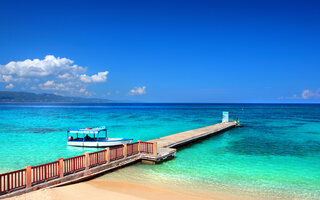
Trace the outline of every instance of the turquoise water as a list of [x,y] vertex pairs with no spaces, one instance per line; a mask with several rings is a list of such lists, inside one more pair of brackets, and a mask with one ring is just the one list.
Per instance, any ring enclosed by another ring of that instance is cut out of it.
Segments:
[[91,127],[104,125],[108,127],[110,137],[130,137],[136,140],[147,140],[220,122],[222,111],[229,111],[234,119],[237,114],[245,127],[234,129],[183,149],[178,152],[175,159],[155,166],[145,165],[135,165],[124,169],[120,174],[127,173],[128,178],[132,170],[141,174],[142,179],[156,177],[155,181],[165,184],[182,185],[209,189],[218,188],[233,188],[248,193],[272,194],[274,198],[320,199],[320,105],[267,105],[249,104],[245,105],[235,104],[226,105],[212,104],[100,104],[77,105],[65,104],[0,104],[0,135],[1,139],[0,172],[4,172],[22,168],[26,165],[35,165],[55,160],[61,157],[65,158],[81,154],[85,152],[98,150],[66,146],[66,138],[65,129],[75,127]]

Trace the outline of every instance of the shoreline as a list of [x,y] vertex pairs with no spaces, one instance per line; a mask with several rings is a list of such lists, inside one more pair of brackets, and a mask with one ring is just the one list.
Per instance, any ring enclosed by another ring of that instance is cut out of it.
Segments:
[[142,172],[133,168],[135,167],[128,167],[132,170],[124,169],[120,169],[93,179],[64,186],[46,188],[23,194],[23,195],[7,198],[7,200],[64,200],[68,199],[89,200],[101,200],[107,197],[111,199],[122,200],[132,199],[133,200],[143,200],[147,199],[160,200],[166,199],[185,200],[206,200],[210,199],[215,200],[266,200],[275,199],[273,200],[294,199],[287,196],[279,196],[275,194],[271,194],[264,191],[243,191],[237,187],[227,187],[223,185],[218,185],[214,186],[210,184],[200,183],[195,182],[182,184],[174,181],[169,176],[167,180],[153,175],[143,176],[144,177],[136,176]]
[[111,199],[125,200],[129,199],[136,200],[148,199],[161,200],[165,199],[188,200],[205,200],[209,199],[222,200],[234,200],[257,199],[246,196],[240,196],[229,193],[220,192],[216,192],[213,194],[202,194],[199,192],[191,191],[187,189],[183,190],[182,188],[178,189],[175,186],[170,189],[156,185],[146,185],[120,180],[122,181],[108,180],[94,179],[89,181],[79,183],[60,187],[43,189],[18,196],[9,198],[6,200],[62,200],[69,199],[88,200],[86,199],[97,200],[106,199],[106,196]]
[[149,173],[143,167],[158,167],[155,165],[148,165],[138,164],[125,168],[119,169],[113,172],[102,175],[93,179],[78,183],[58,187],[46,188],[6,199],[13,200],[57,200],[74,199],[85,200],[89,199],[96,200],[105,199],[105,195],[113,199],[131,199],[135,200],[150,199],[160,200],[165,199],[190,200],[188,199],[197,200],[215,199],[220,200],[245,200],[256,199],[260,200],[279,199],[310,199],[288,194],[272,193],[263,190],[257,191],[249,190],[237,186],[218,184],[213,185],[200,182],[189,182],[182,179],[176,179],[169,176],[161,177],[157,176],[157,174]]

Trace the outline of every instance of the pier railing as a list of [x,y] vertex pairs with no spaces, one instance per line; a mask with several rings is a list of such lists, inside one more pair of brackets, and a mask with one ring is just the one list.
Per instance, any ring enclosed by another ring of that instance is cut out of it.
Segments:
[[51,179],[56,178],[59,176],[58,163],[58,161],[55,161],[55,162],[34,166],[31,167],[32,175],[32,181],[31,179],[32,184],[37,184]]
[[56,161],[48,163],[35,166],[26,166],[25,169],[18,170],[2,174],[0,174],[0,195],[4,194],[21,189],[26,188],[55,179],[64,177],[65,176],[97,166],[111,163],[115,161],[141,153],[157,155],[157,143],[144,142],[138,141],[139,142],[109,148],[99,151],[64,159],[60,158]]
[[6,173],[0,175],[0,194],[3,193],[9,192],[10,191],[15,190],[26,187],[25,177],[26,169],[20,169],[22,170],[18,170]]
[[141,142],[140,147],[140,152],[149,154],[153,154],[154,150],[154,146],[153,143],[147,142]]
[[127,144],[127,156],[129,156],[139,153],[139,142],[135,143]]
[[107,162],[106,151],[107,150],[104,150],[100,151],[89,153],[90,165],[90,167],[92,167],[103,164]]
[[79,156],[68,158],[63,160],[64,172],[63,174],[65,175],[79,171],[84,170],[85,168],[85,155],[81,155]]
[[110,161],[112,161],[120,159],[125,157],[124,152],[124,147],[122,146],[118,146],[120,147],[114,147],[110,148]]

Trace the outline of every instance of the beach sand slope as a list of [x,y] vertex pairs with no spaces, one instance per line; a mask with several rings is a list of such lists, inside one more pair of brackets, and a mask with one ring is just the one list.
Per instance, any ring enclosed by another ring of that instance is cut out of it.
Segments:
[[120,181],[96,180],[97,179],[89,181],[80,183],[66,186],[40,190],[24,194],[16,197],[8,198],[10,200],[70,200],[74,199],[81,200],[103,200],[107,199],[120,200],[139,200],[146,199],[161,200],[165,199],[186,200],[197,200],[214,199],[218,200],[227,199],[240,199],[230,195],[222,194],[224,195],[211,196],[196,194],[185,193],[180,191],[171,191],[166,189],[133,183]]

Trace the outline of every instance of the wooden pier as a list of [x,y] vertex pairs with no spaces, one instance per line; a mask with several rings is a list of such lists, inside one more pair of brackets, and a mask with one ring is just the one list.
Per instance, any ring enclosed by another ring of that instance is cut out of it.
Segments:
[[[182,147],[189,144],[206,138],[211,136],[216,135],[234,127],[236,127],[236,123],[234,122],[226,122],[224,123],[220,123],[213,125],[205,127],[187,131],[167,136],[155,139],[148,141],[157,145],[157,150],[161,156],[159,156],[145,160],[142,159],[142,162],[146,163],[155,164],[164,160],[171,158],[175,155],[176,149],[177,148]],[[163,155],[171,155],[169,156],[163,157],[165,156]]]
[[188,131],[183,132],[163,137],[149,141],[150,142],[156,142],[158,146],[158,147],[163,148],[179,147],[198,140],[201,139],[217,134],[221,132],[229,129],[236,126],[237,125],[233,122],[228,122],[224,123],[220,123],[213,125]]
[[60,186],[86,180],[110,171],[138,162],[154,164],[170,159],[174,158],[175,154],[177,150],[175,148],[181,147],[190,143],[218,134],[231,128],[236,127],[236,123],[230,122],[225,122],[201,128],[183,132],[155,139],[145,142],[139,142],[112,148],[107,148],[103,150],[65,159],[60,158],[58,161],[36,166],[27,166],[23,169],[3,174],[0,174],[0,199],[18,195],[43,188]]

